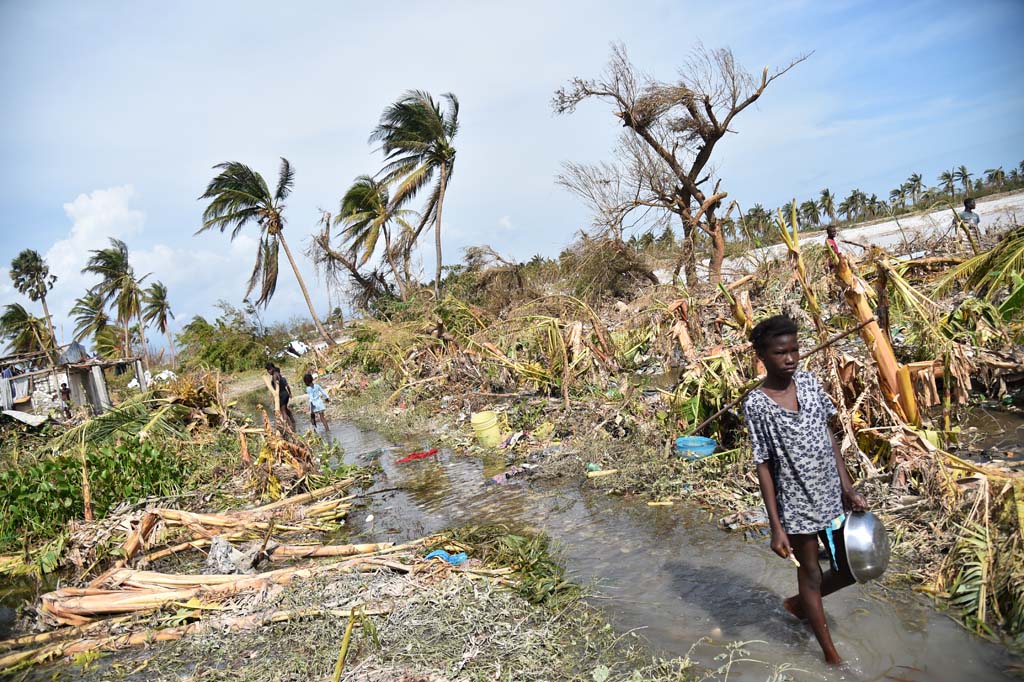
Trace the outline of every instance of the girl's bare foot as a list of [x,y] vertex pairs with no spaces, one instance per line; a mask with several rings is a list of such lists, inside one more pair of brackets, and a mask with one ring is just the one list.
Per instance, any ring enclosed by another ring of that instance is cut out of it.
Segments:
[[830,651],[826,651],[824,656],[827,664],[834,665],[839,665],[843,663],[842,659],[834,649]]
[[799,596],[794,596],[784,600],[783,605],[785,609],[795,617],[802,621],[807,619]]

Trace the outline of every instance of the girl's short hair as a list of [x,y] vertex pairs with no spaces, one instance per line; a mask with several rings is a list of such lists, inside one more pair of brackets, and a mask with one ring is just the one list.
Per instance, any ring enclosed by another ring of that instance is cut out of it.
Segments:
[[750,334],[750,340],[756,353],[761,353],[766,349],[770,341],[778,336],[795,335],[799,332],[796,322],[786,315],[776,315],[763,320],[754,327]]

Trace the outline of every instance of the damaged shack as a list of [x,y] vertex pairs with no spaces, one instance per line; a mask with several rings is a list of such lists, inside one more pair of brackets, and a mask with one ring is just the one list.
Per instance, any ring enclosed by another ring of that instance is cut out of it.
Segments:
[[133,371],[137,382],[143,390],[148,386],[140,357],[129,357],[110,360],[91,356],[79,342],[73,342],[59,349],[56,357],[45,351],[10,355],[0,358],[0,409],[9,416],[27,423],[40,422],[52,411],[61,408],[60,387],[66,383],[70,391],[72,411],[84,410],[90,415],[99,415],[110,409],[112,405],[107,385],[106,371]]

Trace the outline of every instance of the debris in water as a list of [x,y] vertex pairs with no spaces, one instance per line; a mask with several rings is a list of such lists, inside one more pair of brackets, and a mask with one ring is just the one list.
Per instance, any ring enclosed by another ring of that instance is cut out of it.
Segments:
[[432,448],[428,450],[420,452],[414,452],[396,461],[396,463],[400,464],[415,460],[423,459],[437,454],[438,450],[437,448]]

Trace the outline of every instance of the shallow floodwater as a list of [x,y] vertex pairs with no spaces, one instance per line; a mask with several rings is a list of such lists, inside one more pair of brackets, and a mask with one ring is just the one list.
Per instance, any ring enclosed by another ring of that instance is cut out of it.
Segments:
[[[824,665],[812,632],[781,609],[781,599],[795,591],[795,570],[773,554],[765,542],[746,542],[741,535],[721,531],[707,513],[677,501],[674,507],[647,507],[644,502],[610,498],[577,481],[536,484],[518,480],[508,485],[484,485],[489,478],[507,469],[504,457],[483,459],[442,450],[435,456],[398,465],[395,461],[409,452],[432,447],[427,441],[412,441],[396,447],[381,435],[344,421],[331,424],[331,437],[345,449],[345,461],[364,465],[378,461],[384,472],[371,490],[402,489],[370,496],[368,505],[349,517],[368,539],[398,541],[417,538],[446,527],[498,523],[547,533],[555,542],[571,580],[594,586],[592,601],[621,633],[635,628],[657,655],[684,656],[696,640],[706,636],[723,645],[733,641],[762,640],[748,647],[752,658],[774,665],[789,664],[796,680],[886,680],[951,682],[1012,679],[1004,671],[1010,660],[1003,649],[975,637],[913,595],[894,596],[877,587],[853,586],[825,600],[833,637],[847,664],[836,670]],[[731,680],[764,680],[770,670],[763,664],[734,665]],[[696,657],[711,666],[719,649],[698,649]]]

